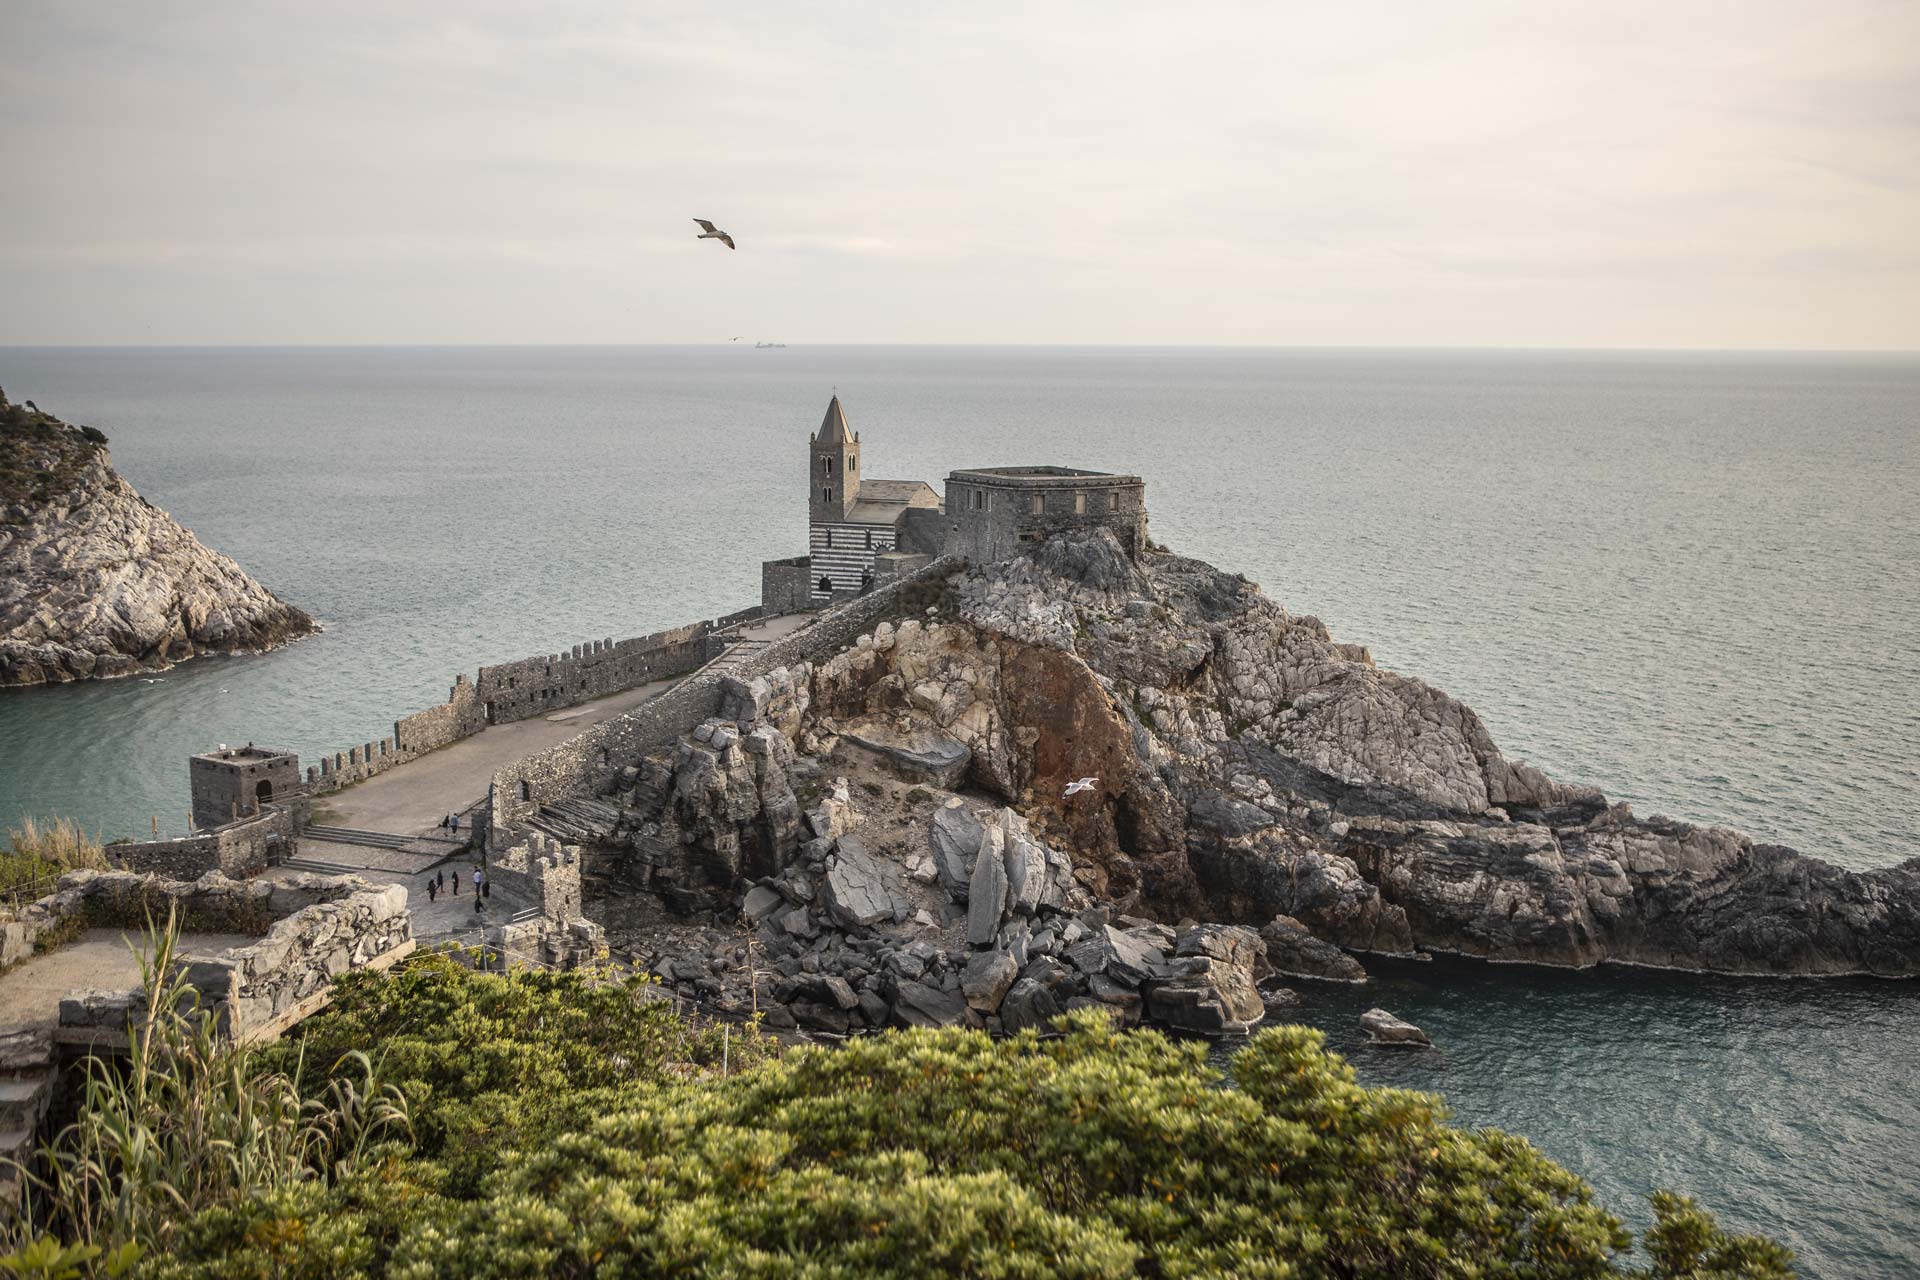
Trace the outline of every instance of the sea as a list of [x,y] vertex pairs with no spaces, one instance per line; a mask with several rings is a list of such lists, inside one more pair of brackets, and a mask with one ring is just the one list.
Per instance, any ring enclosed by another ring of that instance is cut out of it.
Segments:
[[[1271,598],[1475,706],[1506,753],[1654,813],[1731,826],[1852,868],[1889,867],[1920,851],[1920,355],[1031,347],[681,347],[0,349],[0,388],[109,435],[117,469],[148,498],[325,625],[323,633],[263,656],[205,659],[124,681],[0,693],[0,826],[61,814],[108,838],[186,826],[189,753],[245,740],[294,749],[307,760],[388,734],[394,718],[443,700],[457,671],[726,613],[757,602],[760,561],[805,551],[806,439],[837,392],[873,476],[934,481],[963,466],[1053,463],[1145,476],[1154,539],[1260,582]],[[1611,968],[1581,973],[1442,960],[1374,963],[1375,981],[1360,990],[1304,983],[1297,1019],[1323,1028],[1365,1081],[1441,1092],[1460,1123],[1517,1131],[1578,1172],[1636,1228],[1656,1187],[1694,1195],[1729,1227],[1769,1232],[1798,1251],[1802,1275],[1827,1279],[1920,1276],[1920,984],[1861,980],[1746,980]],[[1374,1003],[1425,1026],[1440,1047],[1416,1054],[1366,1048],[1353,1020]]]

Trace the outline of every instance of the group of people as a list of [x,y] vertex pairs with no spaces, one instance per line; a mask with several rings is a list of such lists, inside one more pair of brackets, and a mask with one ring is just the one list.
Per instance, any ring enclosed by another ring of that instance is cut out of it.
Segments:
[[[440,893],[448,892],[458,897],[460,877],[457,871],[449,878],[446,868],[442,867],[426,882],[430,902],[436,901]],[[474,911],[477,915],[482,912],[484,903],[491,895],[491,882],[477,865],[472,872]]]
[[458,813],[449,813],[438,824],[440,828],[454,835],[458,834],[460,821]]

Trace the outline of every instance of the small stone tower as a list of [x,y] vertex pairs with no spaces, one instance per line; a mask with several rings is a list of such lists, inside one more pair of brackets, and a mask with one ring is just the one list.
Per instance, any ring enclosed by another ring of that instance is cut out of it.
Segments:
[[249,745],[242,748],[223,748],[190,757],[190,780],[193,818],[196,826],[209,829],[259,812],[264,804],[289,800],[301,793],[301,777],[298,758],[294,753]]
[[849,432],[839,400],[836,394],[831,400],[820,428],[809,440],[810,520],[811,524],[831,524],[845,522],[857,500],[860,486],[859,457],[859,437]]

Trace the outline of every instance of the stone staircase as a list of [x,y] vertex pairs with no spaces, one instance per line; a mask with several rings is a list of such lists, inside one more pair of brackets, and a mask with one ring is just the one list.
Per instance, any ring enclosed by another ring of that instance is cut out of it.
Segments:
[[445,857],[468,848],[468,840],[442,836],[422,835],[412,836],[323,825],[310,825],[304,829],[303,837],[330,843],[355,845],[411,853],[438,853]]
[[28,1162],[36,1146],[41,1124],[51,1105],[55,1082],[52,1038],[42,1031],[25,1030],[0,1033],[0,1203],[17,1203],[21,1193],[21,1175],[10,1161]]
[[331,862],[313,858],[295,857],[283,861],[280,865],[288,869],[331,876],[360,874],[368,868]]
[[737,640],[705,667],[706,672],[724,674],[742,667],[769,647],[773,642],[765,639],[745,638]]
[[535,828],[567,844],[603,844],[610,838],[621,816],[620,807],[602,801],[584,797],[569,797],[541,807],[529,824]]

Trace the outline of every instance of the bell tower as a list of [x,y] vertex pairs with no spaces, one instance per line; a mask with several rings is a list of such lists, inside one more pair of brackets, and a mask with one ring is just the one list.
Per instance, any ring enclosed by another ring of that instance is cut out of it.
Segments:
[[859,437],[849,432],[840,402],[836,394],[831,400],[819,431],[809,437],[810,524],[844,523],[857,500],[860,481],[859,458],[860,450]]

